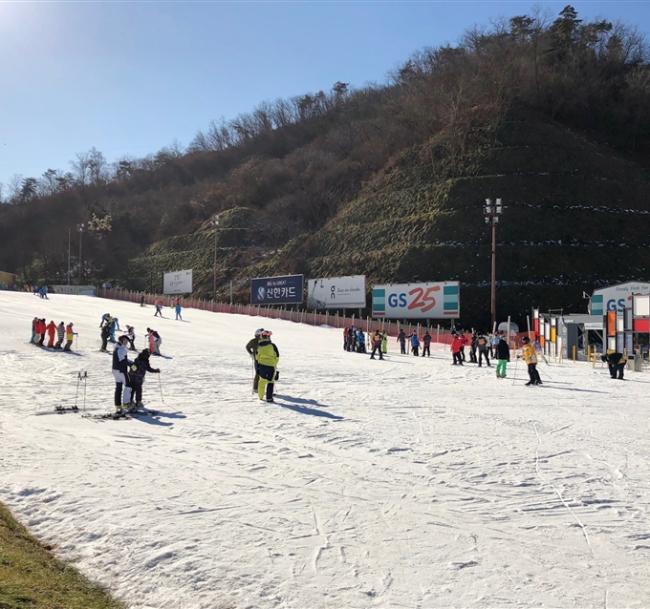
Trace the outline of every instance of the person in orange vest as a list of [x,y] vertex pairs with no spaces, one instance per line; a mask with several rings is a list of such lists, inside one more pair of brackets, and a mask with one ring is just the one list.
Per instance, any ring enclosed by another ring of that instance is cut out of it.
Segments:
[[77,333],[73,329],[73,324],[71,321],[66,327],[66,343],[64,347],[63,351],[71,351],[70,347],[71,347],[74,337]]
[[56,332],[56,324],[51,320],[49,324],[45,327],[48,335],[48,341],[47,348],[54,348],[54,343]]

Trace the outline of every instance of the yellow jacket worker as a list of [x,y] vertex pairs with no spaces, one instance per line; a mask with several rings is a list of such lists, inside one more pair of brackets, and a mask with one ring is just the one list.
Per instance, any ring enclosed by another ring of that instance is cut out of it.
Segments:
[[530,340],[527,336],[522,339],[523,344],[522,351],[522,357],[528,366],[529,382],[525,384],[528,386],[541,385],[542,383],[540,376],[536,368],[537,364],[537,358],[534,346],[530,342]]
[[279,352],[275,344],[271,342],[270,337],[272,333],[267,330],[262,330],[255,355],[255,359],[257,364],[257,372],[259,376],[258,391],[259,400],[264,400],[266,395],[266,402],[273,402],[274,382],[276,378],[276,370],[279,359]]

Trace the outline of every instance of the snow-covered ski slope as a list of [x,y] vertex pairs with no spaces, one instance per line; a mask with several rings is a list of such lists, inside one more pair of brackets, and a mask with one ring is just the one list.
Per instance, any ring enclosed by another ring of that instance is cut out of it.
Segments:
[[[29,294],[0,293],[2,402],[0,408],[0,499],[41,539],[134,608],[289,608],[302,609],[470,607],[650,607],[650,375],[629,373],[627,382],[611,381],[605,369],[582,364],[540,365],[544,387],[525,388],[523,365],[517,366],[517,381],[495,379],[494,368],[452,367],[446,349],[429,359],[393,354],[383,362],[342,351],[341,331],[267,319],[185,310],[186,322],[154,319],[152,307],[81,297],[51,295],[49,303]],[[162,417],[98,422],[74,414],[34,416],[74,399],[77,370],[88,370],[87,406],[101,412],[112,405],[111,357],[98,351],[100,315],[107,311],[136,326],[138,347],[148,325],[162,334],[162,351],[174,359],[153,359],[162,368],[163,403],[156,375],[147,375],[144,402],[163,413]],[[243,346],[258,326],[270,327],[281,354],[278,405],[263,404],[251,397],[251,364]],[[77,324],[80,356],[44,351],[27,343],[34,315]]]

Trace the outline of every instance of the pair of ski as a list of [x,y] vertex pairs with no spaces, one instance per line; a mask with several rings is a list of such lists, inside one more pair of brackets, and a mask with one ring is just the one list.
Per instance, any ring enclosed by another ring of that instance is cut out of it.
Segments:
[[136,410],[125,410],[113,412],[99,413],[88,413],[82,414],[82,418],[86,418],[100,420],[126,420],[142,416],[157,417],[161,415],[159,411],[144,408],[140,408]]

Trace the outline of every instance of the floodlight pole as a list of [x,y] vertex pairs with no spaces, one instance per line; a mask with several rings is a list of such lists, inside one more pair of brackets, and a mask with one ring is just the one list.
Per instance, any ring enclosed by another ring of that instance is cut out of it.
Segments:
[[484,212],[485,223],[491,225],[491,291],[490,298],[492,331],[495,329],[497,320],[496,311],[496,226],[503,211],[502,201],[499,197],[494,202],[489,198],[485,199]]
[[213,267],[213,301],[216,302],[216,275],[217,253],[217,229],[219,222],[217,218],[213,218],[212,223],[213,228],[214,226],[214,244]]

